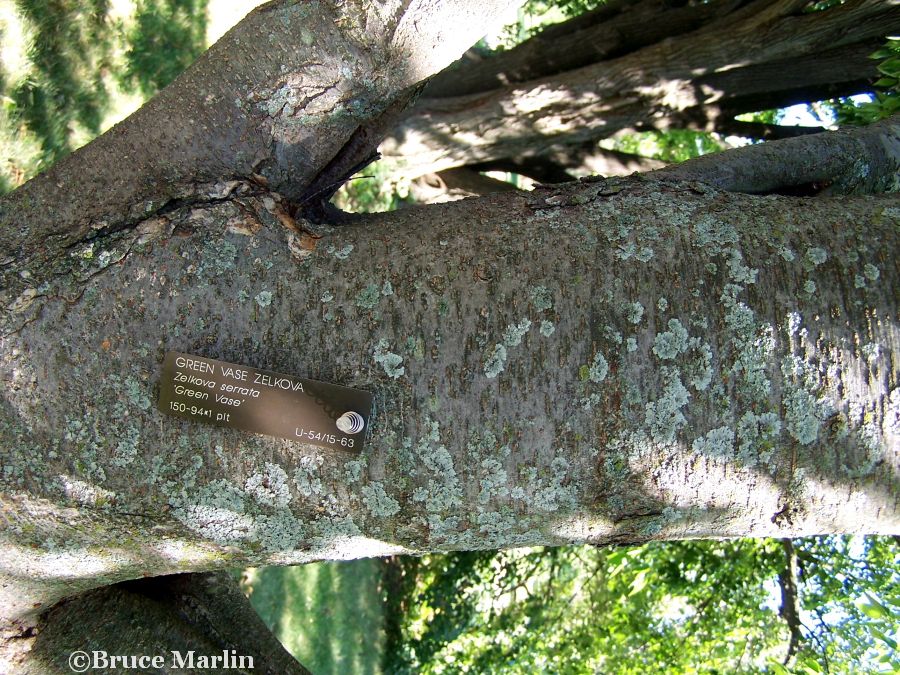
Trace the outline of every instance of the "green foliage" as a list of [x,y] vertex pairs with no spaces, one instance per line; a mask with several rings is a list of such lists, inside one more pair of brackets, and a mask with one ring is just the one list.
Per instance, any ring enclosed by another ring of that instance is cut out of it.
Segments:
[[523,5],[523,10],[525,14],[536,16],[542,16],[557,8],[567,18],[575,17],[606,4],[606,0],[527,0]]
[[409,181],[399,180],[395,177],[379,162],[375,162],[353,177],[338,190],[332,201],[339,208],[347,212],[364,213],[382,212],[396,209],[402,204],[406,202],[409,191]]
[[528,0],[518,9],[516,21],[502,28],[498,34],[490,37],[479,45],[489,49],[503,50],[511,48],[533,36],[548,25],[560,22],[576,16],[605,4],[606,0]]
[[173,80],[206,49],[207,0],[139,0],[134,24],[127,34],[129,46],[125,56],[126,66],[122,78],[123,83],[132,88],[136,87],[144,97],[150,97]]
[[723,149],[721,142],[711,133],[686,130],[670,130],[668,131],[652,131],[630,134],[619,138],[608,148],[624,152],[662,160],[668,163],[678,163],[694,157],[719,151]]
[[866,125],[891,116],[900,112],[900,38],[889,38],[884,46],[869,56],[879,62],[877,69],[881,77],[873,83],[872,101],[857,104],[848,99],[839,99],[833,102],[838,122],[842,125]]
[[[15,40],[24,40],[29,68],[23,72],[5,72],[2,83],[4,143],[8,165],[4,167],[6,188],[21,181],[22,174],[45,168],[73,149],[76,127],[81,127],[90,138],[98,133],[109,96],[102,74],[111,63],[112,45],[106,20],[109,4],[107,0],[83,0],[79,2],[65,2],[61,0],[20,0],[17,4],[19,24],[4,26],[5,34],[16,30]],[[15,136],[28,134],[31,139],[20,139]],[[21,165],[32,164],[34,168]]]
[[0,72],[0,194],[9,191],[98,135],[174,78],[205,49],[206,0],[139,0],[133,18],[128,15],[129,3],[113,3],[109,0],[19,0],[13,8],[10,4],[0,16],[4,60]]
[[389,635],[384,670],[388,673],[516,673],[549,672],[559,673],[884,672],[897,667],[895,618],[900,602],[895,543],[889,538],[852,539],[828,537],[794,541],[798,557],[803,641],[797,655],[783,667],[790,631],[779,614],[780,596],[777,574],[787,565],[783,547],[775,540],[696,541],[656,543],[634,548],[600,549],[589,547],[545,548],[498,552],[475,552],[425,556],[409,569],[404,608],[399,630]]
[[795,542],[803,587],[802,606],[806,617],[804,631],[807,638],[797,664],[814,661],[831,672],[851,673],[860,672],[900,672],[900,658],[896,647],[900,612],[900,572],[897,539],[890,537],[870,537],[863,539],[848,537],[804,538]]

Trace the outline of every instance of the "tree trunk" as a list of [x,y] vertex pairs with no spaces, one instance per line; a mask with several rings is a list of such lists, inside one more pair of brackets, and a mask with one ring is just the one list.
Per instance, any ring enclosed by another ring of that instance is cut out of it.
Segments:
[[[582,24],[555,26],[513,50],[474,64],[469,62],[448,70],[380,147],[382,153],[396,170],[410,177],[451,167],[522,158],[541,154],[553,147],[594,143],[625,129],[658,129],[683,128],[734,133],[736,114],[864,91],[878,74],[869,56],[891,31],[900,30],[900,15],[890,3],[879,0],[853,0],[828,10],[806,14],[799,12],[807,2],[762,0],[748,4],[725,0],[692,7],[674,7],[648,0],[641,3],[617,3],[618,14],[589,28],[576,29]],[[585,30],[596,40],[589,45],[605,45],[609,48],[586,45]],[[744,127],[746,133],[765,130]]]
[[[315,225],[300,218],[304,205],[370,150],[385,111],[400,106],[421,74],[396,75],[365,125],[318,120],[298,131],[279,112],[263,124],[264,170],[229,153],[216,128],[204,150],[177,132],[158,146],[172,172],[137,169],[119,179],[111,159],[138,150],[136,129],[166,128],[160,119],[139,118],[0,202],[0,375],[5,383],[0,412],[0,495],[3,511],[0,574],[4,658],[11,663],[18,644],[32,646],[27,667],[57,659],[75,633],[105,615],[118,627],[139,613],[121,644],[195,644],[208,648],[238,643],[222,577],[186,577],[84,592],[142,577],[399,553],[583,542],[602,544],[685,537],[788,536],[832,532],[897,532],[900,413],[897,348],[898,196],[790,197],[729,193],[775,163],[786,167],[765,191],[823,180],[838,194],[870,190],[898,172],[896,121],[838,140],[810,136],[764,149],[764,163],[737,152],[647,177],[584,182],[366,217],[349,226]],[[344,452],[164,415],[157,407],[161,360],[170,349],[364,389],[374,394],[375,409],[365,448]],[[425,5],[398,3],[364,21],[398,26],[370,66],[413,54],[436,35],[434,25],[405,21]],[[250,17],[280,24],[304,41],[297,6],[275,2]],[[251,638],[246,648],[279,667],[281,654]],[[344,28],[354,20],[314,15],[312,26]],[[163,607],[147,596],[154,587],[175,598]],[[296,163],[303,147],[321,148],[319,159]],[[103,175],[110,181],[107,201],[97,189]],[[163,617],[142,633],[148,611]],[[188,188],[189,166],[205,167]],[[240,134],[233,149],[257,140]]]
[[5,649],[6,661],[0,660],[5,672],[44,675],[100,670],[104,672],[123,672],[129,670],[158,673],[213,672],[262,673],[268,675],[311,675],[283,647],[263,622],[235,582],[227,573],[185,574],[126,582],[91,591],[61,603],[46,613],[38,631],[15,640],[15,649]]
[[[891,532],[897,529],[897,250],[898,198],[797,199],[733,194],[702,186],[633,179],[586,183],[373,216],[352,227],[321,227],[308,247],[275,216],[277,196],[243,184],[227,199],[178,211],[81,244],[27,280],[32,285],[3,316],[2,373],[7,384],[0,428],[7,538],[0,554],[7,582],[4,603],[16,617],[76,592],[127,578],[253,564],[283,564],[400,552],[704,536],[791,536],[828,532]],[[163,416],[155,407],[162,356],[170,349],[366,389],[377,397],[375,423],[363,454],[325,451],[303,444]]]

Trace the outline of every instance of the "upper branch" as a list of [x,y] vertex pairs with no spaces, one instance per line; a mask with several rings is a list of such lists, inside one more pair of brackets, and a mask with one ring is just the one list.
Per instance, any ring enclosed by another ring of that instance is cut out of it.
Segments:
[[818,194],[867,194],[897,191],[900,172],[900,115],[870,126],[830,133],[802,136],[741,148],[722,154],[709,155],[655,171],[651,175],[655,178],[704,182],[729,191],[749,193]]
[[458,57],[508,5],[510,0],[455,0],[435,4],[420,0],[363,5],[334,1],[299,3],[280,0],[260,7],[245,18],[166,89],[123,122],[28,183],[0,202],[0,247],[3,263],[33,259],[38,263],[95,232],[110,232],[136,222],[174,200],[195,197],[198,186],[233,177],[258,175],[271,188],[297,199],[361,127],[376,124],[385,111],[412,86]]

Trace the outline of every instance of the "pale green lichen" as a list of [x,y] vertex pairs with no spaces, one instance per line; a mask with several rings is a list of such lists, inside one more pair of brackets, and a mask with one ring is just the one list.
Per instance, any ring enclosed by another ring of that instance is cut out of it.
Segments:
[[668,307],[668,300],[664,297],[660,297],[657,302],[657,308],[659,312],[663,313],[667,311]]
[[374,352],[374,359],[377,364],[381,365],[385,373],[391,378],[396,379],[405,374],[405,367],[401,365],[403,360],[402,356],[392,352],[388,351],[388,343],[385,339],[381,339],[376,346]]
[[676,372],[670,374],[670,378],[663,391],[663,395],[655,401],[647,403],[645,407],[645,423],[652,438],[656,441],[662,443],[670,443],[674,441],[676,433],[687,422],[681,410],[688,402],[690,395]]
[[871,281],[878,281],[880,274],[880,272],[876,266],[868,262],[863,269],[864,276]]
[[608,362],[602,353],[598,351],[594,356],[594,357],[588,371],[588,379],[592,382],[599,383],[606,379],[609,369]]
[[115,466],[122,468],[127,466],[133,462],[137,455],[140,438],[140,432],[138,428],[134,426],[128,426],[124,432],[120,436],[111,463]]
[[398,502],[386,493],[380,482],[373,482],[373,483],[363,486],[361,490],[363,501],[370,512],[377,517],[389,517],[394,515],[400,511],[400,506]]
[[694,239],[695,245],[704,248],[709,254],[714,255],[720,253],[726,248],[738,242],[738,232],[732,224],[725,223],[709,215],[704,215],[693,225]]
[[248,478],[245,484],[245,491],[259,503],[266,506],[283,507],[290,502],[291,496],[288,484],[288,477],[284,469],[275,464],[267,462],[262,470],[255,473]]
[[635,351],[638,349],[638,345],[637,340],[633,337],[629,337],[626,341],[626,350],[630,353]]
[[408,353],[410,353],[415,360],[420,361],[424,360],[425,354],[425,343],[421,336],[411,336],[406,339],[405,347]]
[[632,242],[627,242],[618,246],[615,254],[617,258],[624,261],[629,259],[636,254],[636,245]]
[[456,473],[452,457],[441,441],[439,424],[429,420],[426,424],[427,431],[413,448],[410,441],[406,443],[407,449],[412,450],[412,455],[415,463],[411,473],[418,477],[427,478],[427,483],[414,491],[412,497],[413,501],[424,503],[428,513],[440,513],[457,508],[462,504],[462,488]]
[[143,410],[148,410],[152,405],[150,397],[146,395],[144,386],[139,382],[133,378],[130,377],[125,380],[124,385],[126,396],[129,402],[133,405]]
[[502,464],[495,458],[490,457],[485,459],[481,462],[482,477],[480,481],[481,488],[478,499],[480,504],[486,504],[493,498],[503,498],[507,496],[509,491],[507,486],[508,476]]
[[348,483],[353,483],[358,482],[361,478],[362,472],[366,465],[366,460],[364,456],[357,459],[349,461],[345,465],[344,477]]
[[644,314],[644,306],[639,302],[632,302],[630,303],[625,303],[623,310],[626,320],[633,324],[639,324]]
[[492,379],[497,377],[504,369],[507,356],[507,351],[505,345],[497,343],[492,350],[486,357],[484,365],[484,373],[487,378]]
[[809,445],[817,439],[821,423],[819,416],[820,408],[815,397],[805,390],[798,388],[789,392],[784,398],[785,416],[786,426],[789,433],[802,445]]
[[369,310],[373,309],[378,304],[381,294],[379,287],[375,284],[369,284],[356,295],[355,302],[356,306],[362,309]]
[[520,345],[526,333],[531,328],[532,322],[527,318],[522,320],[517,324],[510,324],[506,329],[504,333],[503,340],[504,345],[508,347],[512,347]]
[[900,434],[900,388],[895,388],[890,393],[888,399],[888,403],[886,407],[884,421],[884,427],[887,432],[895,434]]
[[867,343],[861,347],[860,351],[864,358],[870,363],[875,361],[881,356],[881,345],[877,343]]
[[885,452],[885,446],[884,439],[877,425],[873,422],[867,422],[860,427],[856,436],[858,448],[861,455],[856,463],[852,465],[844,462],[841,466],[841,471],[851,479],[858,479],[871,475],[884,458]]
[[743,257],[739,250],[733,248],[730,252],[727,264],[729,271],[729,277],[731,281],[737,284],[755,284],[759,270],[746,267],[743,263]]
[[289,551],[295,549],[299,541],[303,538],[305,529],[302,523],[298,520],[288,508],[279,508],[270,513],[264,513],[257,516],[253,519],[253,535],[262,549],[267,552]]
[[636,259],[641,262],[647,262],[653,258],[654,252],[652,248],[648,247],[641,247],[635,255]]
[[269,290],[263,290],[256,295],[254,299],[259,306],[264,308],[270,305],[272,301],[273,295]]
[[682,365],[683,375],[688,384],[698,391],[706,390],[713,376],[711,346],[698,337],[693,337],[688,341],[688,345]]
[[673,360],[681,353],[688,349],[688,332],[683,325],[678,319],[670,319],[668,323],[669,330],[656,335],[654,341],[654,345],[652,350],[660,360]]
[[743,303],[735,301],[732,294],[725,292],[721,299],[728,309],[725,316],[725,322],[734,351],[734,361],[730,372],[738,377],[739,392],[753,400],[766,400],[772,386],[767,373],[770,357],[775,347],[774,330],[770,324],[757,324],[753,311]]
[[334,295],[329,291],[325,291],[322,295],[320,299],[321,303],[327,303],[331,302],[334,298]]
[[803,287],[804,292],[809,295],[813,295],[817,289],[815,282],[811,280],[805,280]]
[[208,272],[213,276],[219,276],[225,274],[234,267],[234,262],[237,256],[237,249],[231,242],[226,239],[207,239],[202,253],[200,259],[204,261],[203,265],[199,268],[198,272],[203,273]]
[[68,499],[84,505],[96,508],[106,506],[114,502],[116,498],[115,493],[99,486],[63,475],[58,477],[63,491]]
[[530,294],[531,303],[536,311],[540,312],[552,309],[553,305],[553,298],[551,292],[544,286],[536,286],[531,289]]
[[394,291],[393,287],[390,281],[386,280],[383,284],[381,290],[381,294],[384,296],[389,296],[393,295]]
[[539,332],[544,337],[550,337],[555,331],[555,325],[551,322],[546,320],[541,322]]
[[300,459],[298,466],[293,475],[293,481],[299,493],[305,497],[309,497],[320,494],[324,491],[320,476],[321,472],[321,467],[324,460],[321,456],[305,456]]
[[768,466],[775,448],[775,444],[781,432],[781,421],[776,413],[770,412],[759,414],[748,411],[739,419],[737,427],[738,449],[738,458],[746,467],[752,467],[761,462]]
[[827,258],[827,253],[822,247],[809,247],[806,252],[803,261],[803,267],[808,270],[818,266],[826,262]]
[[722,426],[710,431],[704,436],[694,440],[691,447],[693,451],[711,457],[731,457],[734,447],[734,432],[731,428]]
[[526,492],[531,494],[529,501],[532,508],[538,511],[553,512],[563,509],[571,510],[577,508],[577,492],[573,478],[570,474],[571,467],[567,459],[562,456],[556,456],[550,464],[550,477],[540,478],[533,466],[526,470]]
[[346,260],[354,249],[354,244],[347,244],[338,250],[337,248],[331,245],[326,249],[328,253],[332,254],[336,259],[342,260]]

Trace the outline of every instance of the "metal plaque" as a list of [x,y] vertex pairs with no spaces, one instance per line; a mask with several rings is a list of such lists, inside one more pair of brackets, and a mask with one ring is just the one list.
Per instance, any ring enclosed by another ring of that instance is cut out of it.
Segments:
[[336,449],[357,452],[362,450],[370,418],[373,398],[369,392],[177,352],[168,352],[163,363],[160,387],[159,408],[162,412],[191,420],[279,437]]

